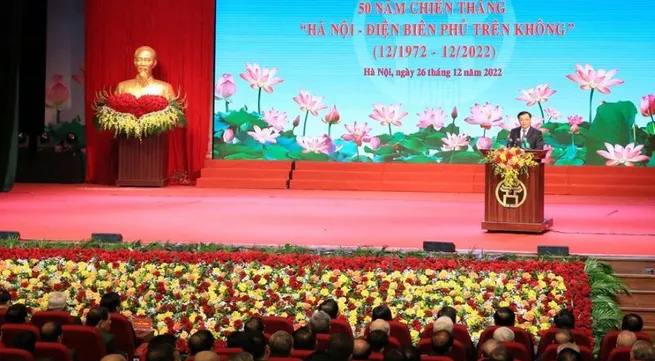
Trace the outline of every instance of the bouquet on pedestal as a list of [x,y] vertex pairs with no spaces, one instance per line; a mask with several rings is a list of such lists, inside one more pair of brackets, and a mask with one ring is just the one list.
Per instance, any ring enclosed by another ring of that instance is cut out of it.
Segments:
[[500,175],[503,180],[511,187],[517,185],[519,176],[528,173],[528,167],[536,167],[539,163],[533,159],[533,154],[527,152],[519,148],[501,148],[494,150],[490,150],[484,158],[485,162],[491,164],[495,175]]
[[131,94],[113,94],[103,91],[97,95],[93,107],[95,112],[94,121],[98,129],[110,131],[116,136],[122,136],[140,139],[147,136],[161,133],[178,126],[183,126],[186,122],[183,101],[179,101],[177,97],[171,100],[159,95],[145,95],[138,97]]

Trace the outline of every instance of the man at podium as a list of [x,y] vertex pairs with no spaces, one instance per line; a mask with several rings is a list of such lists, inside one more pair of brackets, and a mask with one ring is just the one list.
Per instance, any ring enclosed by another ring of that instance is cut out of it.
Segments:
[[508,147],[512,147],[512,146],[535,150],[543,150],[545,143],[541,131],[531,126],[532,115],[526,111],[522,111],[517,115],[520,125],[520,127],[515,128],[510,131],[508,143]]

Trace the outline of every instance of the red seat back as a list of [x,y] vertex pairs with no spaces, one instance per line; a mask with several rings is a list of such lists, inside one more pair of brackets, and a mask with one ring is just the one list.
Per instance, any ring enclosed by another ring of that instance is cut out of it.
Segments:
[[[542,333],[540,342],[538,348],[538,354],[542,354],[548,346],[554,343],[555,334],[560,330],[555,327],[551,327],[551,328]],[[591,347],[591,340],[584,331],[580,329],[571,329],[569,330],[574,338],[575,343],[580,346]]]
[[412,345],[412,341],[410,332],[408,327],[405,323],[398,321],[389,321],[390,327],[390,336],[396,338],[402,347],[407,347]]
[[127,360],[132,360],[136,347],[135,340],[136,338],[132,324],[128,318],[118,313],[111,313],[111,327],[110,331],[114,336],[114,342],[115,348],[124,352],[127,353]]
[[291,355],[291,357],[304,360],[305,359],[315,352],[314,350],[292,350]]
[[283,317],[278,317],[269,316],[263,317],[264,327],[265,333],[272,334],[278,331],[284,331],[292,335],[294,331],[293,323],[288,319]]
[[13,344],[14,338],[19,334],[26,331],[31,332],[36,336],[37,341],[40,340],[40,332],[38,328],[32,325],[28,324],[4,324],[0,329],[2,336],[2,341],[6,346],[11,347]]
[[616,347],[610,352],[609,356],[608,361],[631,361],[631,357],[630,355],[631,351],[631,347]]
[[214,351],[219,355],[223,355],[228,356],[242,352],[243,352],[243,349],[241,348],[216,348]]
[[517,359],[521,361],[531,361],[533,355],[527,350],[523,344],[516,342],[503,342],[503,344],[513,359]]
[[319,351],[326,351],[328,346],[328,343],[330,335],[328,334],[317,334],[316,337],[317,341],[317,345],[316,349]]
[[23,350],[18,349],[4,348],[0,348],[0,360],[5,361],[34,361],[34,357],[28,352]]
[[62,311],[40,311],[34,313],[31,319],[30,323],[40,329],[45,323],[50,322],[55,322],[61,325],[69,325],[73,324],[73,320],[71,316],[68,312]]
[[67,325],[62,326],[63,336],[63,344],[67,346],[70,349],[76,349],[77,361],[98,361],[107,354],[106,347],[101,336],[100,332],[97,328],[88,326]]
[[353,336],[352,328],[350,324],[346,321],[341,319],[332,319],[331,322],[330,329],[330,333],[333,334],[343,334],[348,336],[352,338]]
[[36,345],[34,355],[37,359],[48,359],[52,361],[73,361],[72,356],[69,349],[65,346],[63,344],[46,342],[37,342]]
[[[463,360],[468,360],[466,350],[462,344],[458,340],[454,340],[452,348],[447,356],[451,358],[456,361]],[[422,355],[428,355],[433,352],[432,343],[432,339],[421,339],[418,344],[417,347]]]

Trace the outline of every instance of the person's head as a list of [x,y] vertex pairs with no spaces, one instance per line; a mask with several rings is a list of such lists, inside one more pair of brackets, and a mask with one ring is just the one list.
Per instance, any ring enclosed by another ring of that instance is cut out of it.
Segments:
[[448,317],[452,320],[453,324],[457,322],[457,312],[453,307],[447,306],[445,306],[439,310],[437,314],[438,319],[439,318],[444,317]]
[[313,353],[308,357],[304,359],[306,360],[304,361],[333,361],[330,355],[326,352],[321,351],[317,351]]
[[383,304],[376,306],[372,311],[372,320],[374,321],[379,319],[387,321],[391,321],[393,318],[392,312],[388,306],[384,304]]
[[631,313],[625,315],[622,320],[621,329],[627,331],[638,332],[642,331],[643,327],[643,321],[642,317],[637,314]]
[[231,355],[228,359],[228,361],[254,361],[253,356],[249,353],[245,352],[241,352]]
[[307,325],[303,327],[301,327],[294,331],[293,336],[294,345],[294,349],[299,350],[315,350],[317,343],[316,336]]
[[144,77],[148,77],[152,75],[152,71],[157,64],[157,57],[156,53],[154,49],[148,46],[142,46],[137,48],[134,54],[134,65],[136,69],[140,76]]
[[200,330],[195,333],[189,338],[188,343],[189,351],[192,356],[202,351],[209,351],[213,350],[213,346],[215,341],[214,335],[210,331],[206,330]]
[[66,296],[64,292],[51,292],[48,297],[48,301],[47,308],[48,311],[65,311],[67,308],[67,300]]
[[617,338],[617,347],[632,347],[635,343],[637,340],[637,338],[634,332],[630,331],[625,331],[625,330],[620,332]]
[[522,111],[518,113],[517,117],[520,124],[521,128],[526,129],[530,127],[531,125],[532,114],[526,111]]
[[353,354],[354,343],[352,338],[346,335],[342,334],[334,334],[329,337],[327,351],[330,355],[334,361],[346,361],[350,360]]
[[580,352],[580,350],[579,346],[573,343],[566,343],[559,345],[557,351],[559,353],[566,349],[570,349],[576,351],[576,352]]
[[354,340],[353,345],[353,360],[368,360],[371,353],[371,348],[367,340],[358,338]]
[[453,345],[454,341],[453,337],[451,333],[445,330],[441,330],[434,333],[432,337],[431,336],[432,346],[433,352],[437,355],[447,355]]
[[563,309],[557,313],[557,314],[554,318],[554,323],[557,328],[562,329],[575,329],[575,317],[573,313],[567,309]]
[[175,336],[171,334],[161,334],[163,335],[158,335],[152,338],[148,344],[147,355],[152,350],[156,351],[159,347],[163,345],[164,350],[157,353],[157,351],[153,357],[162,357],[165,359],[168,357],[169,351],[168,352],[169,347],[172,348],[173,359],[176,361],[180,361],[180,355],[177,349],[176,342],[177,340]]
[[406,361],[405,355],[403,354],[401,350],[397,349],[392,349],[387,351],[386,351],[383,358],[383,361]]
[[7,290],[3,289],[0,289],[0,309],[9,307],[11,299],[11,295],[10,294]]
[[496,329],[495,328],[492,338],[500,342],[510,342],[514,341],[515,337],[514,333],[510,328],[506,327],[500,327]]
[[566,343],[574,342],[573,336],[572,335],[569,329],[559,329],[555,334],[554,339],[555,343],[560,345]]
[[401,348],[401,350],[405,356],[406,360],[409,361],[421,361],[421,354],[419,349],[415,346],[408,346]]
[[61,343],[62,332],[62,328],[60,324],[55,322],[47,322],[42,325],[40,332],[40,338],[42,342]]
[[33,355],[35,347],[37,340],[36,336],[34,333],[27,331],[21,331],[16,334],[13,340],[13,348],[21,349],[28,352]]
[[390,325],[387,321],[380,319],[379,319],[372,322],[371,323],[369,329],[370,332],[379,330],[383,331],[389,335],[390,335]]
[[491,361],[511,361],[514,359],[513,358],[507,350],[503,347],[499,347],[499,348],[494,349],[490,354],[488,358]]
[[291,352],[293,348],[293,338],[288,332],[284,331],[277,331],[270,336],[268,344],[270,348],[271,357],[287,358],[290,357]]
[[311,329],[313,333],[318,334],[325,334],[329,333],[330,329],[331,317],[324,311],[316,311],[312,316],[309,323]]
[[247,332],[256,332],[263,333],[264,331],[264,323],[262,318],[258,317],[251,317],[245,322],[244,327],[244,331]]
[[566,348],[560,351],[559,350],[557,357],[557,361],[582,361],[582,357],[580,353],[580,352],[570,348]]
[[230,348],[241,348],[243,344],[243,341],[245,336],[245,332],[243,331],[235,331],[228,335],[227,340],[227,347]]
[[382,351],[388,345],[389,341],[389,335],[385,332],[381,330],[376,330],[378,331],[373,331],[368,334],[367,340],[371,348],[371,351],[378,353]]
[[495,325],[500,326],[513,327],[515,324],[515,313],[508,307],[501,307],[495,312],[493,316]]
[[220,361],[220,357],[215,352],[207,350],[203,350],[205,351],[201,351],[196,354],[195,353],[194,361]]
[[251,354],[255,361],[266,359],[270,353],[270,349],[267,344],[264,334],[260,332],[246,332],[244,343],[242,349]]
[[109,332],[111,328],[111,316],[109,312],[106,308],[102,307],[98,307],[91,309],[88,313],[86,317],[86,326],[96,327],[106,332]]
[[177,361],[178,357],[177,355],[176,348],[168,343],[162,342],[155,345],[149,344],[148,349],[146,356],[146,361]]
[[119,354],[110,354],[105,356],[99,361],[127,361],[125,357],[123,355]]
[[647,341],[641,340],[636,341],[631,350],[631,361],[655,361],[655,348]]
[[25,324],[27,321],[28,311],[26,305],[22,304],[12,304],[7,310],[5,317],[5,323],[10,324]]
[[338,317],[339,311],[338,303],[334,300],[332,299],[328,299],[319,305],[318,310],[326,312],[332,319],[336,319]]
[[482,351],[483,357],[490,357],[491,354],[495,349],[503,347],[503,344],[499,341],[493,338],[488,340],[482,345]]
[[121,299],[119,294],[115,292],[110,292],[103,295],[100,302],[100,307],[104,307],[110,312],[119,312],[121,304]]
[[433,333],[439,331],[446,331],[452,334],[454,329],[454,324],[451,318],[447,316],[442,316],[437,319],[433,324]]

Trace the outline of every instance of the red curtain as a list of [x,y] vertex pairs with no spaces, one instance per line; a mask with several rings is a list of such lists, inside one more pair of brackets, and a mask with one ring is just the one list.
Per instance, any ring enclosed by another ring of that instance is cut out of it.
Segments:
[[212,119],[215,7],[215,0],[86,0],[85,78],[86,90],[85,94],[87,127],[87,182],[113,185],[117,177],[117,153],[116,144],[112,134],[98,131],[92,123],[93,113],[91,108],[96,92],[104,89],[114,88],[120,81],[134,77],[133,54],[137,47],[147,45],[153,47],[157,53],[158,64],[154,71],[155,78],[171,83],[176,90],[180,88],[187,98],[187,124],[185,128],[177,129],[169,133],[169,175],[176,178],[182,173],[192,180],[198,175],[208,151],[209,129]]

